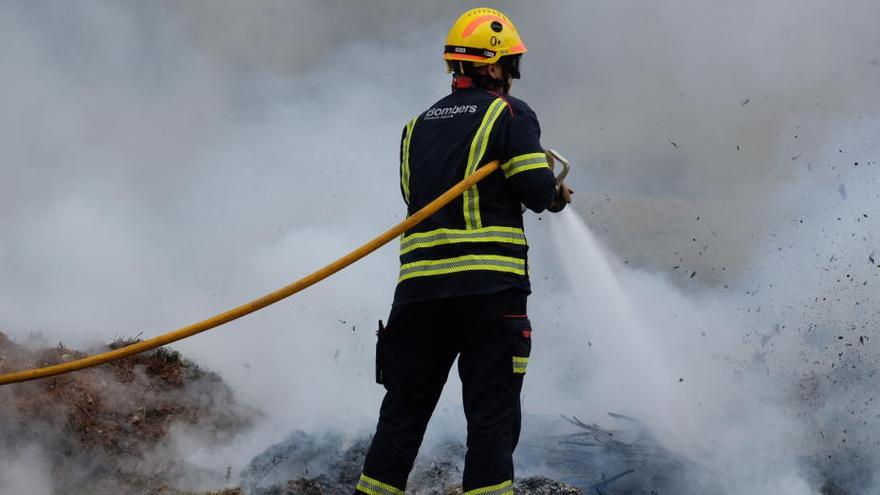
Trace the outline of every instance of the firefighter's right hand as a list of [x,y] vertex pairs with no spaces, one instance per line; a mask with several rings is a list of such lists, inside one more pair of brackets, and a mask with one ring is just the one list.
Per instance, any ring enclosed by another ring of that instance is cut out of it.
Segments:
[[555,195],[553,200],[548,208],[549,211],[555,213],[564,209],[567,205],[571,203],[574,192],[563,180],[557,187]]

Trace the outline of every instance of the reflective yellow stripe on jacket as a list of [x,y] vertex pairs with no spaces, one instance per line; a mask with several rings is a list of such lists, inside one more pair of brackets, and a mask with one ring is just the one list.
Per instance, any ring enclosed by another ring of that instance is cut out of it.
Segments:
[[410,155],[410,146],[413,130],[418,119],[418,116],[409,122],[406,126],[406,135],[402,144],[401,171],[400,175],[401,179],[401,185],[405,201],[409,205],[410,197],[409,183],[410,173],[409,159]]
[[549,167],[545,153],[529,153],[520,155],[514,157],[507,162],[501,165],[501,169],[505,177],[508,178],[519,173],[531,170]]
[[526,264],[524,259],[512,257],[495,255],[465,255],[459,257],[431,260],[423,260],[406,263],[401,265],[399,281],[403,281],[411,278],[428,276],[441,275],[466,271],[483,270],[505,272],[526,276]]
[[406,235],[401,239],[400,254],[405,254],[417,249],[458,243],[473,242],[498,242],[519,245],[527,245],[526,237],[522,229],[514,227],[493,226],[476,229],[467,230],[442,228],[430,231]]
[[[472,141],[469,152],[465,173],[465,178],[475,172],[485,153],[491,132],[497,119],[507,105],[506,101],[502,98],[498,98],[490,104]],[[476,184],[463,194],[465,224],[467,229],[476,229],[482,227],[482,222],[480,217],[478,188]]]

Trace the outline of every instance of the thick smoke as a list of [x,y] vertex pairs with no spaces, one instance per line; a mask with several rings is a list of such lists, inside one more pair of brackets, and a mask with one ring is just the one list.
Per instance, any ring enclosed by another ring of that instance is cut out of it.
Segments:
[[52,482],[46,475],[50,468],[39,446],[32,445],[18,450],[15,454],[4,454],[0,459],[2,466],[0,470],[0,495],[12,495],[26,493],[37,495],[52,495],[54,486]]
[[[448,91],[439,52],[447,26],[468,5],[391,1],[381,5],[335,1],[169,2],[8,2],[0,6],[0,157],[0,329],[22,339],[32,332],[79,347],[139,333],[149,336],[192,322],[289,282],[367,239],[404,215],[397,186],[397,144],[402,123]],[[869,379],[835,376],[853,362],[830,366],[839,351],[870,371],[870,345],[857,344],[876,322],[878,302],[870,286],[879,263],[867,261],[876,245],[876,150],[880,33],[873,26],[880,4],[867,0],[838,4],[819,1],[674,2],[498,2],[518,25],[530,48],[514,92],[529,102],[541,118],[545,142],[571,158],[578,211],[622,263],[624,286],[634,301],[653,301],[641,318],[652,318],[668,307],[684,308],[682,336],[708,334],[678,349],[686,385],[717,368],[722,380],[745,373],[738,386],[753,386],[782,403],[708,424],[734,444],[758,441],[749,431],[772,432],[780,447],[767,456],[824,456],[822,442],[808,433],[863,435],[847,444],[869,473],[877,462],[867,442],[871,407],[849,416],[836,405],[869,400]],[[381,389],[371,384],[374,321],[386,314],[397,272],[395,250],[388,247],[331,280],[273,308],[174,346],[228,379],[241,399],[268,412],[263,433],[206,457],[186,441],[177,447],[191,462],[240,465],[291,428],[365,431],[372,427]],[[602,386],[614,383],[590,357],[589,334],[605,331],[576,314],[545,223],[529,216],[536,294],[531,306],[547,337],[526,387],[526,407],[535,413],[602,412],[623,400]],[[3,463],[0,480],[25,480],[40,465],[41,451],[28,450],[34,462]],[[434,432],[461,427],[454,389]],[[793,476],[810,487],[835,467],[814,461]],[[816,390],[805,414],[786,396],[804,385]],[[718,457],[746,471],[756,464],[735,464],[745,448],[719,451]],[[662,417],[642,419],[690,447]],[[719,405],[696,384],[693,401]],[[785,479],[766,476],[765,490]],[[646,403],[633,399],[634,414]]]

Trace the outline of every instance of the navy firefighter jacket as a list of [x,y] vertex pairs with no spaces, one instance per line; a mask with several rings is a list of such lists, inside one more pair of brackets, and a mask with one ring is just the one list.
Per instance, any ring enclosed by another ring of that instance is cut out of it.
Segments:
[[540,128],[536,115],[523,100],[477,88],[457,89],[406,124],[402,135],[400,175],[401,191],[410,216],[483,165],[498,158],[502,167],[401,237],[399,279],[393,305],[457,296],[492,293],[514,287],[530,292],[527,257],[528,245],[524,234],[521,204],[538,213],[551,205],[555,192],[555,179],[540,143]]

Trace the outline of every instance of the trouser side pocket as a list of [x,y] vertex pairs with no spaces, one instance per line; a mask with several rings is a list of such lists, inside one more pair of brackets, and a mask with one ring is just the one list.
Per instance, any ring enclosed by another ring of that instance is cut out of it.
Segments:
[[504,326],[508,334],[511,345],[512,373],[517,376],[523,376],[526,374],[531,348],[531,335],[532,331],[531,324],[527,316],[523,315],[508,315],[503,317]]

